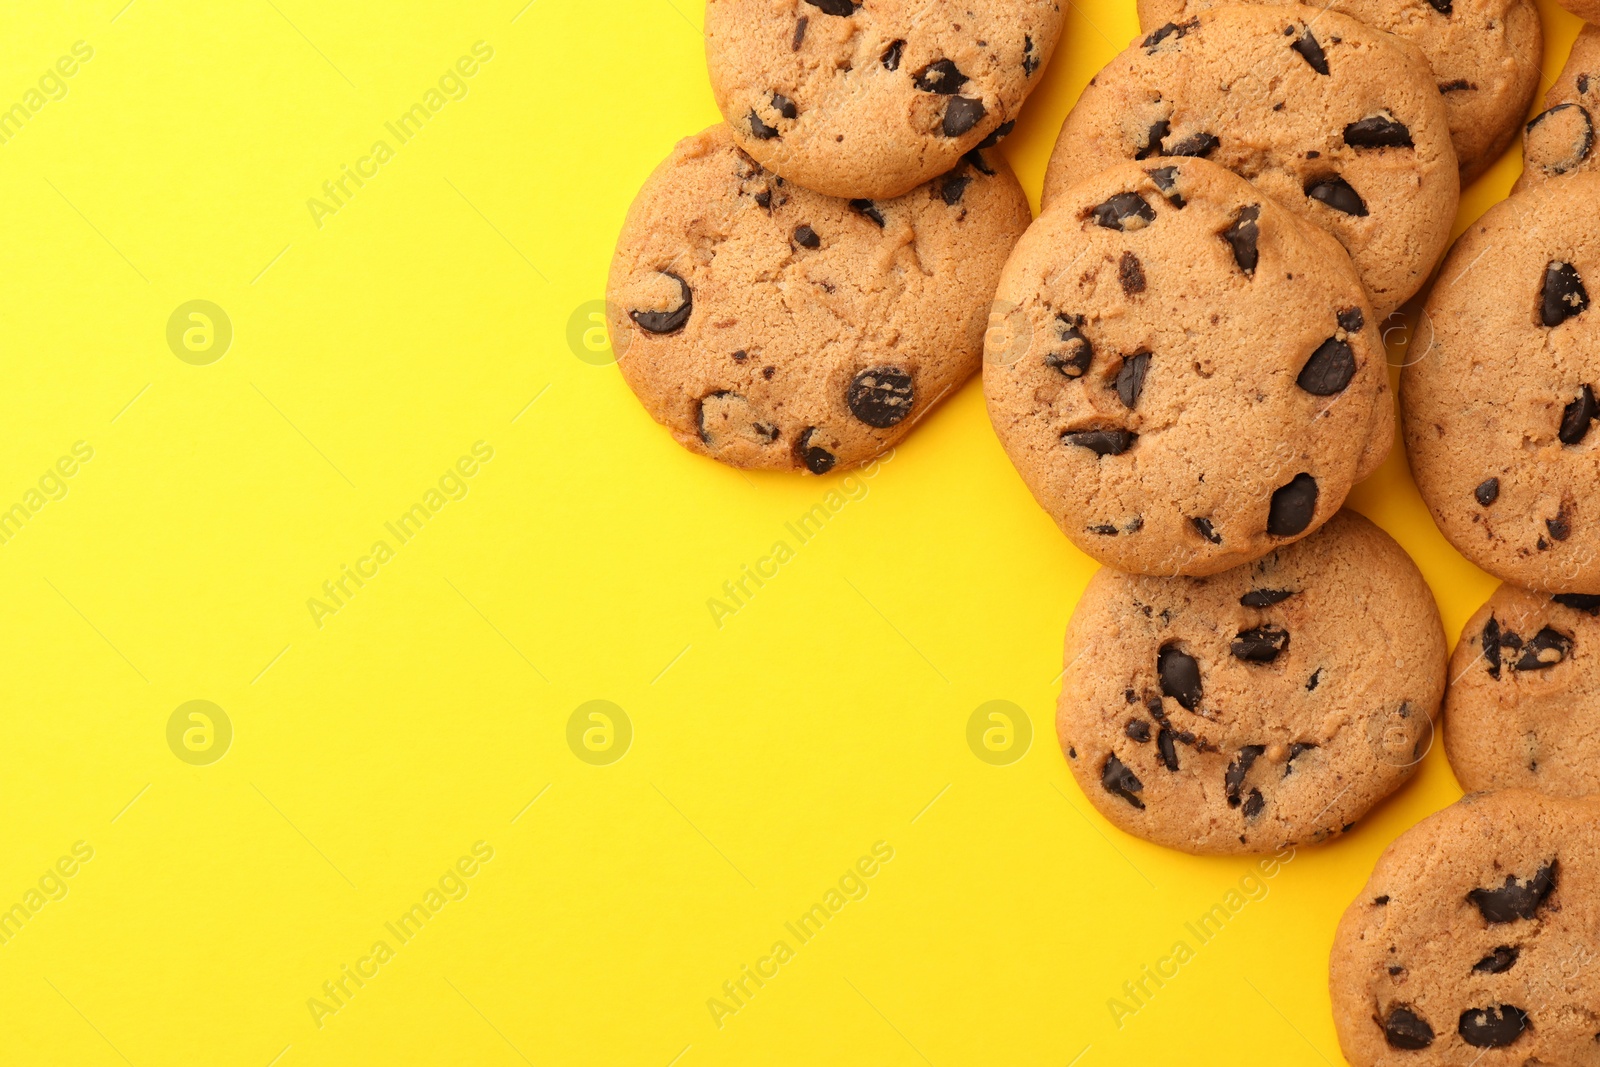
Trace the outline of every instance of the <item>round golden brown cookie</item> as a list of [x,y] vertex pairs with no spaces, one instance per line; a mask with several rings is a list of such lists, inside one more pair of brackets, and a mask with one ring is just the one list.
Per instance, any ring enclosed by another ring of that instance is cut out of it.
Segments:
[[1165,156],[1202,156],[1246,177],[1264,193],[1332,232],[1349,252],[1379,316],[1386,316],[1419,289],[1447,245],[1459,195],[1459,179],[1444,104],[1425,59],[1415,45],[1336,13],[1298,5],[1250,5],[1219,7],[1149,33],[1104,67],[1088,85],[1062,128],[1046,175],[1043,196],[1045,210],[1063,190],[1117,161]]
[[1337,929],[1330,959],[1330,990],[1335,1025],[1344,1055],[1354,1067],[1593,1067],[1600,1064],[1600,946],[1600,800],[1555,798],[1524,789],[1469,795],[1403,833],[1381,856],[1368,883],[1345,913]]
[[892,201],[838,200],[805,190],[764,170],[737,147],[724,125],[682,141],[640,190],[620,234],[608,284],[608,321],[622,374],[648,410],[684,447],[738,467],[828,472],[835,464],[855,464],[885,451],[978,368],[992,292],[1009,251],[1030,220],[1026,197],[998,153],[974,151],[946,175]]
[[1600,596],[1585,594],[1538,594],[1507,584],[1501,586],[1465,625],[1451,662],[1450,683],[1445,702],[1445,748],[1459,783],[1468,791],[1525,787],[1567,797],[1600,793]]
[[1037,500],[1078,547],[1103,563],[1136,573],[1203,575],[1243,564],[1314,530],[1337,512],[1352,485],[1376,468],[1390,449],[1395,430],[1385,356],[1363,288],[1338,243],[1225,169],[1201,159],[1167,159],[1117,165],[1060,194],[1018,244],[1001,278],[984,361],[984,392],[996,434]]
[[1595,152],[1596,120],[1600,115],[1600,28],[1586,24],[1576,38],[1565,66],[1545,98],[1546,109],[1527,123],[1524,141],[1524,171],[1512,191],[1520,191],[1548,178],[1584,171],[1600,170],[1600,155]]
[[869,0],[706,0],[706,48],[714,96],[741,147],[764,166],[811,190],[847,198],[891,198],[950,170],[968,150],[991,145],[1008,132],[1056,46],[1063,20],[1059,0]]
[[1070,768],[1084,793],[1109,820],[1133,835],[1192,853],[1266,852],[1339,834],[1403,782],[1433,742],[1433,721],[1445,683],[1445,640],[1430,590],[1404,551],[1377,526],[1346,510],[1312,536],[1243,567],[1204,579],[1137,577],[1102,568],[1090,581],[1068,625],[1057,726]]
[[1590,310],[1589,286],[1600,284],[1600,174],[1586,172],[1539,184],[1494,206],[1463,234],[1448,257],[1428,299],[1400,382],[1406,446],[1415,481],[1440,530],[1467,559],[1504,580],[1545,592],[1600,592],[1600,430],[1594,427],[1600,383],[1600,313]]
[[[1497,160],[1513,140],[1532,103],[1540,81],[1543,39],[1537,6],[1530,0],[1334,0],[1331,9],[1413,42],[1427,58],[1445,105],[1451,137],[1459,162],[1462,186],[1470,182]],[[1181,23],[1200,11],[1218,6],[1224,0],[1138,0],[1140,27],[1151,32],[1168,23]],[[1270,3],[1288,0],[1252,0]]]

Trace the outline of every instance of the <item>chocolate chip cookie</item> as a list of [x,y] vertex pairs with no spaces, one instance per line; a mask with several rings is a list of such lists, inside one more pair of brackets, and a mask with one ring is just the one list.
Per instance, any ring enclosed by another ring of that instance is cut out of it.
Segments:
[[915,423],[978,368],[992,292],[1008,253],[1030,220],[1026,197],[998,153],[974,150],[942,177],[894,200],[840,200],[805,190],[767,171],[739,149],[727,128],[721,125],[681,142],[639,192],[620,235],[608,285],[608,321],[621,372],[647,409],[684,447],[738,467],[803,470],[818,474],[876,456],[904,436]]
[[1301,6],[1250,4],[1217,8],[1153,30],[1106,66],[1090,82],[1063,126],[1046,176],[1043,199],[1046,210],[1067,187],[1120,160],[1202,156],[1247,178],[1262,192],[1333,233],[1348,250],[1379,317],[1386,316],[1419,289],[1447,245],[1459,195],[1459,176],[1444,103],[1422,53],[1413,44],[1335,12]]
[[1381,856],[1369,881],[1340,921],[1330,959],[1330,988],[1335,1024],[1344,1054],[1354,1067],[1586,1067],[1600,1064],[1600,854],[1600,800],[1555,798],[1524,789],[1470,795],[1402,834]]
[[1066,666],[1057,722],[1060,741],[1080,788],[1103,815],[1129,833],[1194,854],[1266,852],[1339,834],[1406,779],[1433,741],[1433,722],[1445,684],[1445,639],[1430,590],[1404,551],[1380,529],[1354,512],[1342,511],[1317,533],[1246,566],[1204,579],[1138,577],[1103,568],[1088,584],[1069,623],[1065,645]]
[[1566,63],[1556,81],[1545,97],[1546,109],[1527,123],[1524,141],[1524,170],[1513,190],[1519,191],[1546,179],[1572,173],[1600,169],[1600,157],[1595,153],[1596,118],[1600,113],[1600,28],[1587,24],[1577,36]]
[[1600,24],[1600,3],[1595,0],[1556,0],[1560,5],[1568,11],[1591,24]]
[[1037,83],[1060,35],[1063,18],[1059,0],[1008,0],[975,4],[961,0],[707,0],[705,20],[706,47],[714,95],[740,146],[761,164],[805,188],[843,198],[893,198],[951,169],[968,150],[991,145],[1011,131],[1025,98]]
[[1452,658],[1445,707],[1445,747],[1458,781],[1467,791],[1527,787],[1566,797],[1600,793],[1600,595],[1534,593],[1509,584],[1501,586],[1467,623]]
[[[1334,0],[1330,7],[1361,22],[1409,40],[1425,54],[1444,102],[1450,131],[1460,168],[1463,187],[1499,158],[1514,138],[1539,86],[1543,43],[1538,11],[1532,0]],[[1168,23],[1180,24],[1199,12],[1219,5],[1222,0],[1139,0],[1138,9],[1141,27],[1148,33]]]
[[1583,172],[1541,183],[1494,206],[1462,235],[1447,259],[1426,303],[1400,383],[1406,445],[1415,481],[1440,530],[1467,559],[1504,580],[1540,591],[1600,593],[1600,431],[1594,428],[1600,379],[1600,315],[1590,310],[1589,287],[1600,283],[1600,173]]
[[1385,356],[1362,285],[1339,243],[1229,171],[1201,159],[1168,159],[1118,164],[1063,192],[1020,241],[1001,279],[984,362],[984,391],[995,432],[1035,497],[1077,547],[1104,563],[1135,573],[1205,575],[1238,566],[1311,532],[1336,513],[1352,485],[1381,463],[1395,435]]

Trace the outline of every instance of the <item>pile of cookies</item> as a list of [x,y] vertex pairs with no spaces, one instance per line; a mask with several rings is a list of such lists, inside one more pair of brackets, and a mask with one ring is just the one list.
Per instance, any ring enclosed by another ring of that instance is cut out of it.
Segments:
[[[1600,99],[1600,30],[1585,29],[1542,112],[1525,126],[1523,179],[1447,250],[1460,195],[1517,137],[1538,85],[1544,39],[1532,0],[1337,0],[1327,9],[1274,1],[1138,0],[1144,33],[1091,80],[1061,128],[1036,218],[996,147],[1041,76],[1063,28],[1057,0],[707,0],[707,60],[724,123],[682,142],[639,192],[618,243],[608,293],[613,343],[629,386],[683,447],[736,466],[822,473],[879,456],[979,368],[992,427],[1028,489],[1074,545],[1105,565],[1085,590],[1068,627],[1057,732],[1083,795],[1124,831],[1191,853],[1267,853],[1337,837],[1403,783],[1430,749],[1443,705],[1448,759],[1472,795],[1399,838],[1337,932],[1330,984],[1343,1050],[1356,1064],[1600,1064],[1600,985],[1586,969],[1600,933],[1600,798],[1600,644],[1600,334],[1587,285],[1600,278],[1600,168],[1592,111]],[[1343,501],[1389,454],[1397,420],[1380,326],[1431,281],[1400,378],[1405,447],[1420,491],[1444,536],[1470,560],[1506,582],[1468,624],[1451,662],[1434,597],[1405,551]]]

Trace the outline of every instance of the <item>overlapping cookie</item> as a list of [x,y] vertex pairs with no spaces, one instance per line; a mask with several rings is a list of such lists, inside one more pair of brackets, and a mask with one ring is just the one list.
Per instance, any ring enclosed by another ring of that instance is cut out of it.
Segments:
[[762,165],[807,188],[843,198],[893,198],[951,169],[968,150],[992,144],[1011,130],[1025,98],[1038,83],[1060,35],[1063,17],[1059,0],[1008,0],[975,4],[953,0],[707,0],[705,19],[706,47],[714,96],[741,147]]
[[1202,579],[1138,577],[1104,568],[1089,582],[1069,623],[1057,727],[1071,769],[1085,795],[1111,821],[1133,835],[1194,853],[1266,852],[1339,834],[1403,782],[1432,743],[1433,722],[1445,684],[1445,639],[1430,590],[1403,550],[1368,520],[1345,510],[1314,535],[1243,567]]
[[1546,108],[1527,124],[1524,140],[1524,170],[1513,191],[1520,191],[1547,179],[1600,168],[1600,157],[1595,153],[1596,121],[1600,116],[1600,27],[1586,25],[1577,36],[1565,65],[1544,99]]
[[1451,661],[1451,681],[1445,701],[1445,747],[1459,783],[1468,791],[1525,787],[1567,797],[1600,793],[1600,596],[1584,594],[1537,594],[1508,584],[1502,585],[1466,624]]
[[1225,169],[1201,159],[1169,159],[1118,164],[1063,192],[1018,244],[1001,280],[982,373],[989,414],[1000,440],[1037,500],[1080,549],[1109,565],[1137,573],[1203,575],[1243,564],[1312,531],[1337,512],[1352,485],[1378,466],[1395,435],[1384,353],[1361,283],[1336,241]]
[[1413,44],[1335,12],[1297,5],[1253,4],[1218,7],[1148,33],[1092,78],[1062,128],[1044,183],[1045,210],[1069,187],[1116,162],[1167,156],[1204,157],[1248,178],[1262,192],[1334,234],[1348,251],[1379,316],[1386,316],[1418,290],[1444,251],[1459,198],[1459,175],[1444,103],[1424,56]]
[[1031,218],[1025,195],[998,153],[973,151],[942,177],[892,201],[840,200],[808,191],[769,172],[738,148],[725,125],[682,141],[639,192],[621,232],[608,286],[608,322],[622,373],[645,407],[686,448],[739,467],[826,472],[837,464],[854,464],[885,451],[978,367],[992,294],[1007,255]]
[[[1426,57],[1443,100],[1464,186],[1499,158],[1516,135],[1540,83],[1543,36],[1537,7],[1529,0],[1335,0],[1328,7],[1368,25],[1402,37],[1416,45]],[[1140,25],[1147,34],[1167,24],[1182,24],[1196,14],[1228,0],[1138,0]],[[1288,2],[1284,0],[1251,0],[1255,2]]]
[[1586,171],[1536,185],[1490,208],[1455,244],[1431,292],[1401,382],[1405,440],[1415,482],[1441,531],[1466,558],[1506,581],[1544,592],[1600,593],[1600,432],[1593,425],[1600,410],[1600,317],[1590,309],[1590,287],[1600,283],[1600,174]]
[[1336,1029],[1345,1055],[1354,1067],[1591,1067],[1600,1061],[1600,945],[1600,801],[1565,799],[1514,789],[1468,796],[1402,834],[1381,856],[1368,883],[1340,921],[1330,959],[1330,985]]

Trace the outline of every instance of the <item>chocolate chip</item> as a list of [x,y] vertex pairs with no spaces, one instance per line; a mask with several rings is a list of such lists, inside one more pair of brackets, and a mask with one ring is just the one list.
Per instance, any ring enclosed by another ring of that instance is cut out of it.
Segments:
[[1262,608],[1274,605],[1283,601],[1294,595],[1295,590],[1273,589],[1251,590],[1240,597],[1241,606],[1256,608]]
[[796,27],[791,42],[791,52],[798,52],[803,43],[808,28],[809,18],[805,16],[798,17]]
[[1386,894],[1375,898],[1372,903],[1376,906],[1385,906],[1390,903],[1390,896]]
[[977,125],[986,116],[986,109],[981,100],[965,97],[957,96],[952,98],[947,106],[942,129],[944,136],[954,138],[964,135]]
[[781,94],[774,92],[771,96],[771,105],[783,118],[793,120],[798,116],[797,108],[793,101]]
[[1551,539],[1555,541],[1565,541],[1571,534],[1571,518],[1565,502],[1555,518],[1546,519],[1545,524]]
[[1185,206],[1185,201],[1181,194],[1172,192],[1179,169],[1175,166],[1166,166],[1146,172],[1172,205],[1180,209]]
[[986,161],[977,147],[966,154],[963,159],[977,170],[987,176],[993,176],[997,173]]
[[1148,129],[1146,142],[1134,156],[1137,161],[1164,154],[1162,144],[1170,129],[1170,122],[1164,118],[1153,122]]
[[930,64],[914,74],[913,78],[915,86],[921,91],[943,95],[955,95],[970,79],[963,74],[952,60],[942,59]]
[[1254,818],[1260,814],[1264,808],[1264,797],[1259,789],[1253,789],[1243,801],[1242,812],[1246,818]]
[[1102,769],[1101,782],[1105,790],[1123,799],[1137,809],[1144,809],[1144,803],[1136,794],[1142,791],[1144,785],[1135,774],[1114,755],[1109,755]]
[[1087,527],[1087,531],[1094,534],[1102,536],[1117,536],[1121,531],[1114,525],[1104,524]]
[[764,123],[755,110],[751,109],[748,115],[748,122],[752,136],[760,140],[768,140],[777,138],[780,134],[779,130]]
[[1175,745],[1173,731],[1164,725],[1158,733],[1157,740],[1158,756],[1162,764],[1170,771],[1176,772],[1180,769]]
[[1560,441],[1566,445],[1574,445],[1582,441],[1588,432],[1592,421],[1598,411],[1595,396],[1589,384],[1584,384],[1577,398],[1565,406],[1558,434]]
[[736,362],[744,362],[748,357],[748,352],[744,350],[736,350],[732,355],[732,359]]
[[1123,230],[1131,228],[1126,225],[1128,219],[1136,218],[1142,221],[1134,224],[1133,230],[1156,219],[1155,211],[1143,197],[1133,192],[1123,192],[1115,195],[1092,209],[1091,214],[1097,224],[1102,227]]
[[1518,958],[1519,951],[1516,947],[1506,946],[1497,946],[1493,952],[1476,963],[1472,968],[1473,972],[1495,974],[1504,973],[1512,967]]
[[1314,396],[1332,396],[1344,391],[1357,369],[1353,350],[1347,342],[1336,337],[1330,337],[1319,346],[1305,364],[1297,378],[1297,386]]
[[1045,354],[1044,363],[1070,379],[1080,378],[1090,368],[1093,354],[1092,345],[1081,331],[1083,320],[1081,316],[1057,315],[1057,330],[1064,348]]
[[1322,48],[1308,26],[1303,33],[1291,46],[1293,50],[1300,54],[1311,67],[1320,75],[1329,75],[1329,68],[1326,56]]
[[1353,148],[1413,148],[1414,143],[1408,128],[1402,123],[1385,114],[1378,114],[1361,119],[1346,126],[1344,130],[1344,143]]
[[1134,719],[1128,721],[1125,727],[1125,735],[1136,742],[1145,743],[1150,740],[1150,724],[1144,719]]
[[1304,189],[1307,196],[1324,204],[1333,209],[1352,216],[1363,217],[1368,216],[1368,209],[1360,196],[1343,178],[1336,175],[1331,175],[1311,181]]
[[1162,694],[1174,698],[1185,710],[1194,711],[1202,696],[1202,682],[1198,664],[1194,658],[1173,645],[1165,645],[1158,651],[1157,668]]
[[793,231],[793,239],[796,244],[807,249],[816,249],[820,247],[821,240],[811,226],[802,224]]
[[1197,132],[1165,151],[1168,156],[1196,157],[1205,157],[1220,144],[1219,138],[1209,132]]
[[1319,492],[1318,485],[1310,474],[1302,472],[1274,492],[1269,509],[1267,532],[1272,535],[1282,537],[1295,536],[1305,531],[1314,516]]
[[947,206],[955,206],[960,203],[966,189],[973,179],[969,176],[947,176],[942,182],[940,189],[941,198]]
[[1428,0],[1429,4],[1433,7],[1435,11],[1443,15],[1449,16],[1453,10],[1453,0]]
[[863,199],[857,198],[848,202],[851,209],[873,222],[882,229],[885,225],[885,218],[875,202],[869,199]]
[[[1392,1047],[1403,1050],[1419,1050],[1427,1048],[1434,1039],[1434,1033],[1427,1021],[1407,1007],[1395,1007],[1383,1022],[1386,1041]],[[1386,903],[1388,898],[1380,898]]]
[[1284,778],[1292,773],[1294,761],[1301,755],[1308,751],[1312,751],[1320,747],[1314,743],[1296,743],[1291,744],[1284,772]]
[[1555,594],[1551,600],[1568,608],[1588,613],[1592,616],[1600,616],[1600,595],[1575,593]]
[[1120,455],[1128,451],[1137,439],[1138,434],[1125,430],[1104,429],[1064,433],[1062,439],[1064,443],[1088,449],[1100,456]]
[[1026,77],[1031,77],[1039,68],[1041,61],[1034,41],[1031,35],[1025,35],[1022,65]]
[[897,71],[902,60],[906,41],[902,39],[892,41],[881,57],[881,64],[890,71]]
[[1289,647],[1290,635],[1287,630],[1271,625],[1266,625],[1239,632],[1231,645],[1231,652],[1234,657],[1247,662],[1270,663]]
[[889,428],[901,422],[911,411],[914,404],[914,384],[912,376],[898,366],[881,366],[862,370],[852,379],[847,392],[848,406],[857,419],[875,428]]
[[[1525,136],[1531,150],[1527,153],[1531,159],[1538,157],[1543,170],[1549,175],[1559,175],[1577,168],[1587,159],[1593,150],[1595,141],[1593,120],[1589,110],[1577,103],[1569,102],[1556,105],[1539,114],[1526,125]],[[1554,151],[1562,154],[1548,162],[1543,162],[1544,146],[1550,143],[1550,139],[1555,140]],[[1551,123],[1547,137],[1542,133],[1536,150],[1533,141],[1536,131],[1547,122]],[[1571,139],[1563,144],[1563,136]]]
[[1222,233],[1222,237],[1231,247],[1234,259],[1239,268],[1247,274],[1253,275],[1259,260],[1258,246],[1260,205],[1249,205],[1239,210],[1229,228]]
[[1162,41],[1170,37],[1180,38],[1197,25],[1199,20],[1195,19],[1181,24],[1168,23],[1160,27],[1148,35],[1142,43],[1148,53],[1153,54]]
[[1570,653],[1573,645],[1572,637],[1545,626],[1523,646],[1522,654],[1513,667],[1518,671],[1543,670],[1556,665],[1565,660]]
[[1125,294],[1131,296],[1143,293],[1146,288],[1146,279],[1140,262],[1132,252],[1124,251],[1119,263],[1119,281]]
[[853,15],[859,5],[853,0],[806,0],[806,2],[818,8],[827,14],[841,17]]
[[979,144],[976,148],[983,149],[996,147],[999,143],[1013,132],[1017,120],[1009,120],[999,126]]
[[1501,631],[1497,620],[1492,614],[1481,633],[1480,641],[1483,654],[1487,664],[1488,674],[1497,681],[1501,676],[1502,663],[1501,652],[1502,640]]
[[1475,498],[1481,506],[1486,507],[1492,505],[1498,498],[1500,487],[1498,478],[1490,478],[1478,485],[1474,491]]
[[677,308],[667,311],[644,311],[634,310],[629,312],[631,320],[642,329],[650,333],[659,334],[670,334],[682,328],[690,317],[692,310],[692,291],[686,281],[675,273],[662,271],[661,274],[677,282],[680,289],[680,302]]
[[1151,355],[1149,351],[1143,350],[1125,358],[1115,378],[1114,387],[1119,399],[1126,408],[1133,409],[1138,403],[1148,371]]
[[1440,84],[1439,89],[1441,95],[1459,91],[1474,90],[1478,87],[1474,84],[1464,79],[1458,79],[1446,83]]
[[1365,324],[1363,311],[1359,308],[1347,308],[1337,312],[1336,319],[1340,328],[1349,333],[1358,333],[1363,329]]
[[1305,688],[1308,691],[1314,691],[1318,686],[1320,678],[1321,668],[1318,668],[1309,679]]
[[796,442],[795,451],[797,457],[812,474],[825,474],[835,466],[836,456],[820,446],[813,446],[810,442],[817,432],[816,428],[806,428]]
[[1227,800],[1230,807],[1240,807],[1241,797],[1244,782],[1253,763],[1265,750],[1264,746],[1250,745],[1240,749],[1238,755],[1227,768],[1224,781]]
[[1496,924],[1531,919],[1555,887],[1559,868],[1557,861],[1552,860],[1526,881],[1519,881],[1514,875],[1507,875],[1503,886],[1491,889],[1477,888],[1467,893],[1467,899],[1478,908],[1486,922]]
[[1190,520],[1194,529],[1206,540],[1213,544],[1221,544],[1223,540],[1222,536],[1216,533],[1212,523],[1208,518],[1200,517],[1194,517]]
[[1480,1048],[1500,1048],[1513,1044],[1528,1027],[1528,1016],[1522,1009],[1509,1005],[1475,1009],[1463,1012],[1459,1020],[1458,1033],[1467,1044]]
[[767,444],[775,443],[780,433],[779,427],[771,423],[757,422],[752,424],[753,431]]
[[1570,264],[1552,260],[1547,266],[1543,282],[1541,302],[1541,320],[1546,327],[1558,326],[1567,319],[1583,312],[1588,307],[1589,299],[1581,278],[1575,268]]

